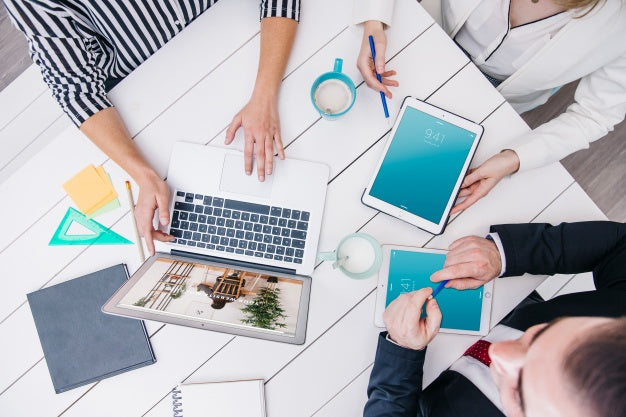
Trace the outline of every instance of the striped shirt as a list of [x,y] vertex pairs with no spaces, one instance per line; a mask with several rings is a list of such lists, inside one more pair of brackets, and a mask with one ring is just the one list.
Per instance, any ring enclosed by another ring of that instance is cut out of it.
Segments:
[[[52,91],[53,96],[73,122],[79,127],[88,117],[113,104],[107,98],[105,84],[107,80],[125,77],[208,8],[218,0],[3,0],[14,25],[26,35],[32,60],[41,70],[44,80]],[[299,20],[300,0],[260,0],[260,17],[284,17]]]

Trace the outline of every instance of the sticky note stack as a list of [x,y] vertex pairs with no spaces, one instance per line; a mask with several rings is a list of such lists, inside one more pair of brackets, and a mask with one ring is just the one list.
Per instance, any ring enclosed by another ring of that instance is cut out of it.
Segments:
[[79,209],[88,219],[105,213],[120,207],[118,196],[108,175],[102,166],[95,167],[91,164],[63,184],[63,188]]

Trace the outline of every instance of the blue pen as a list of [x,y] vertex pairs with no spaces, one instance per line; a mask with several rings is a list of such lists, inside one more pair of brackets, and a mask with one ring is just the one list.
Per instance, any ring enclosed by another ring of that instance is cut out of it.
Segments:
[[448,280],[445,280],[441,282],[440,283],[434,290],[431,296],[431,298],[433,298],[437,295],[438,295],[448,282]]
[[[374,68],[376,75],[378,81],[382,83],[382,80],[380,75],[377,71],[375,66],[376,54],[374,45],[374,41],[372,35],[369,35],[369,40],[372,58],[374,62]],[[385,117],[389,119],[389,114],[385,95],[383,91],[380,91],[381,99],[383,107]]]

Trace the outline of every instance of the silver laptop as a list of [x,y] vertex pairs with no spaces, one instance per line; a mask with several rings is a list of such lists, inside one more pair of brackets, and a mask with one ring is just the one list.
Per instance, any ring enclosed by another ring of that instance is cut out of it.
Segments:
[[305,341],[312,272],[314,268],[329,173],[328,167],[322,164],[290,159],[275,162],[274,173],[261,184],[256,175],[248,176],[244,173],[243,153],[235,150],[178,142],[173,148],[167,180],[172,192],[170,233],[177,239],[172,243],[155,242],[159,251],[144,263],[140,268],[107,302],[102,309],[106,313],[151,320],[300,345]]
[[323,164],[291,159],[275,160],[273,175],[266,176],[265,182],[259,182],[254,168],[251,176],[245,175],[243,153],[238,150],[178,142],[173,147],[167,179],[172,195],[170,210],[171,222],[167,231],[176,237],[176,241],[168,245],[171,254],[182,256],[189,254],[240,262],[248,266],[289,274],[310,275],[314,269],[330,168]]

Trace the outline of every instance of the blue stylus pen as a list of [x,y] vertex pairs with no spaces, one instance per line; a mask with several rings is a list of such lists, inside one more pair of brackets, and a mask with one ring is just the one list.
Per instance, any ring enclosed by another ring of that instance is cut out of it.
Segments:
[[449,280],[445,280],[441,282],[440,283],[434,290],[431,296],[433,298],[442,290],[448,281]]
[[[389,119],[389,114],[385,95],[383,91],[380,91],[381,99],[383,107],[385,117]],[[376,54],[374,45],[374,41],[372,35],[369,35],[369,42],[371,51],[372,59],[375,63],[376,58]],[[378,81],[382,83],[382,80],[380,75],[377,71],[374,64],[374,67],[376,75]]]

